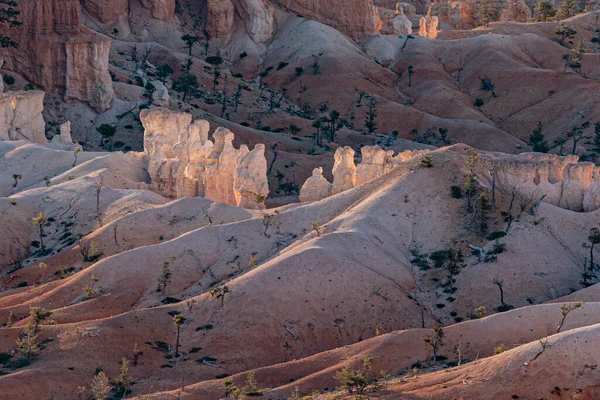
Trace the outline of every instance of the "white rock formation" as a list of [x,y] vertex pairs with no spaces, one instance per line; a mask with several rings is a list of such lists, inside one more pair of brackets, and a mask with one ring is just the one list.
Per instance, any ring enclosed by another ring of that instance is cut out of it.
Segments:
[[412,34],[412,23],[405,14],[402,5],[401,7],[398,2],[395,19],[393,21],[394,34],[401,35],[408,35]]
[[323,172],[321,167],[313,170],[312,176],[305,181],[300,192],[300,202],[318,201],[335,194],[340,193],[384,175],[400,163],[404,162],[428,152],[428,150],[412,151],[408,150],[400,153],[394,157],[392,150],[385,151],[378,146],[365,146],[361,148],[362,161],[356,167],[354,163],[354,150],[349,147],[338,148],[334,156],[334,162],[333,171],[334,181],[333,185],[322,176]]
[[514,192],[524,201],[536,202],[542,198],[544,202],[569,210],[590,212],[600,208],[598,173],[598,169],[591,163],[578,163],[578,156],[572,156],[560,157],[556,155],[546,154],[530,153],[521,155],[507,161],[501,159],[494,162],[497,189],[509,196]]
[[258,145],[251,151],[245,146],[238,150],[233,147],[234,133],[224,128],[218,128],[213,135],[214,142],[208,139],[209,123],[203,120],[198,120],[191,124],[192,116],[187,113],[177,113],[164,109],[145,109],[139,115],[145,129],[144,140],[144,148],[152,189],[164,196],[174,198],[202,196],[215,201],[246,208],[260,209],[264,208],[264,201],[269,193],[267,175],[267,164],[264,152],[264,145]]
[[301,202],[307,202],[318,201],[328,197],[331,195],[332,185],[323,175],[323,168],[321,167],[313,169],[312,176],[306,180],[301,189],[299,198]]
[[0,94],[0,141],[28,140],[40,144],[45,144],[48,142],[45,136],[45,123],[42,115],[45,92],[39,91],[21,91],[19,92],[9,92]]
[[356,185],[360,185],[376,178],[384,174],[389,171],[393,164],[393,150],[386,151],[377,146],[365,146],[361,148],[362,161],[358,165],[356,171]]
[[169,92],[166,86],[161,82],[157,80],[154,80],[150,82],[156,89],[152,96],[152,103],[157,106],[164,107],[169,107],[170,97]]
[[354,161],[355,150],[348,146],[342,147],[338,147],[334,156],[334,164],[332,172],[334,179],[333,178],[332,194],[336,194],[351,189],[355,186],[355,177],[356,167]]
[[59,126],[59,133],[52,138],[51,143],[60,145],[69,146],[73,146],[74,144],[71,135],[71,124],[69,120]]
[[234,190],[237,204],[242,208],[251,209],[265,209],[264,202],[269,193],[267,174],[267,162],[265,156],[265,148],[264,144],[257,144],[251,152],[246,145],[242,145],[239,152],[237,164],[237,168],[234,181]]
[[264,43],[271,39],[274,31],[274,8],[270,3],[266,3],[262,0],[247,0],[239,2],[238,11],[242,19],[246,21],[246,30],[254,42],[259,43]]

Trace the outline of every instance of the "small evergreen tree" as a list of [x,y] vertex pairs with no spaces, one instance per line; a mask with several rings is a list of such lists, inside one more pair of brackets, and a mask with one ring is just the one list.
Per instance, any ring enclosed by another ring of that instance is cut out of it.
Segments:
[[133,352],[133,365],[136,366],[137,366],[139,358],[144,353],[142,348],[139,347],[138,343],[134,343]]
[[92,398],[95,400],[104,400],[108,399],[112,389],[107,376],[101,371],[97,374],[96,374],[92,380],[91,386]]
[[34,327],[31,322],[27,322],[27,324],[21,329],[21,333],[20,337],[15,341],[20,350],[22,355],[25,359],[30,360],[39,354],[39,347],[37,341],[37,335]]
[[151,103],[153,99],[154,93],[155,93],[157,89],[156,88],[151,82],[147,82],[147,83],[144,88],[145,89],[143,95],[145,98],[149,99],[149,103]]
[[428,335],[422,339],[424,343],[432,347],[433,356],[432,360],[436,363],[437,359],[439,349],[443,344],[443,340],[445,336],[445,333],[442,327],[436,325],[433,329],[433,335]]
[[173,323],[176,327],[177,331],[176,336],[175,358],[179,356],[180,333],[181,326],[185,321],[186,320],[180,312],[173,317]]
[[108,124],[101,124],[96,130],[100,133],[103,139],[108,141],[110,145],[110,150],[113,150],[113,140],[116,133],[116,126],[115,126]]
[[377,119],[377,112],[376,108],[377,100],[373,97],[371,97],[369,103],[369,108],[366,114],[364,123],[367,130],[368,134],[372,134],[375,133],[377,126],[376,117]]
[[163,64],[157,68],[157,70],[156,74],[159,79],[162,83],[166,83],[167,78],[174,72],[173,68],[168,64]]
[[412,76],[414,75],[415,71],[413,66],[411,65],[410,64],[407,68],[408,76],[408,86],[411,87],[412,85]]
[[32,218],[32,222],[39,228],[40,244],[42,252],[43,251],[45,251],[44,240],[43,242],[44,234],[44,226],[47,222],[47,219],[45,213],[41,212],[36,216],[37,217]]
[[18,174],[13,174],[12,177],[14,179],[14,183],[12,187],[15,188],[18,184],[18,180],[21,179],[22,179],[22,175]]
[[50,311],[42,307],[36,306],[31,306],[30,308],[29,315],[33,318],[34,322],[34,333],[37,333],[38,329],[39,323],[46,319],[52,315],[52,311]]
[[543,132],[543,127],[541,122],[538,122],[537,128],[533,132],[529,139],[528,144],[534,152],[547,153],[549,150],[549,146],[547,142],[544,138]]
[[577,0],[563,0],[557,11],[556,15],[558,20],[563,20],[574,16],[580,13],[580,9],[576,1]]
[[191,94],[195,93],[195,92],[199,87],[199,83],[196,76],[191,74],[181,74],[173,83],[173,90],[183,94],[182,101],[186,101],[187,97]]
[[79,147],[76,147],[74,150],[74,164],[73,162],[72,167],[76,167],[75,166],[78,160],[77,158],[77,154],[81,152],[83,150]]
[[[11,0],[0,0],[0,24],[9,28],[10,28],[22,25],[22,23],[17,20],[17,16],[19,16],[20,12],[16,10],[17,5],[17,1]],[[5,48],[14,47],[12,48],[17,48],[18,44],[9,37],[2,35],[0,37],[0,47]]]
[[539,22],[545,22],[550,20],[555,17],[556,11],[553,7],[549,0],[540,0],[535,8],[536,16],[536,20]]
[[184,49],[185,48],[189,49],[188,50],[189,56],[193,56],[192,52],[193,46],[194,44],[199,42],[201,40],[198,36],[186,34],[181,37],[181,38],[185,43]]
[[564,41],[573,37],[577,34],[577,31],[571,27],[564,24],[555,27],[555,34],[559,36],[561,40],[558,42],[562,45],[564,45]]

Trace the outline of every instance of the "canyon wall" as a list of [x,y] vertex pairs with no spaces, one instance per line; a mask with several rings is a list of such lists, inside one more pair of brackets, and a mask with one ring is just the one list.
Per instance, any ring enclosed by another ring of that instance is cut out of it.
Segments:
[[22,25],[11,29],[2,26],[2,34],[10,36],[20,46],[16,48],[0,48],[0,55],[5,61],[4,69],[17,72],[45,91],[66,94],[68,99],[76,99],[88,104],[98,112],[102,112],[109,108],[113,97],[112,81],[108,72],[108,51],[110,47],[110,40],[99,36],[80,25],[80,4],[78,0],[23,0],[18,2],[18,9],[21,13],[18,18]]
[[257,43],[264,43],[272,37],[275,28],[274,15],[274,6],[276,5],[294,14],[326,24],[353,38],[364,37],[379,32],[381,22],[372,0],[280,0],[276,1],[260,0],[207,0],[208,20],[206,30],[215,38],[228,37],[236,30],[236,19],[242,23],[250,37]]
[[45,136],[45,123],[42,115],[45,92],[39,91],[23,91],[21,92],[9,92],[0,94],[0,141],[27,140],[44,145],[48,142]]
[[217,128],[213,134],[214,142],[208,139],[208,135],[210,127],[208,122],[203,120],[192,121],[192,114],[172,112],[166,109],[146,109],[139,114],[144,128],[144,149],[148,172],[150,176],[152,189],[165,197],[174,198],[202,196],[215,201],[250,209],[265,209],[264,202],[269,193],[267,174],[267,162],[264,154],[265,146],[258,143],[251,152],[244,144],[239,150],[233,147],[234,133],[224,128]]

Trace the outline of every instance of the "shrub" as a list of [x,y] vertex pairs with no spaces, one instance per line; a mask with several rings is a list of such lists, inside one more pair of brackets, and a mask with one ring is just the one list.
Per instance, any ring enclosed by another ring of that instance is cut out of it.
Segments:
[[432,168],[434,165],[433,161],[431,157],[426,155],[426,156],[423,157],[420,162],[420,166],[426,168]]
[[15,82],[15,78],[13,76],[6,74],[4,75],[3,76],[3,81],[8,85],[13,85]]
[[205,59],[205,61],[208,63],[212,65],[219,65],[223,63],[223,59],[221,57],[217,56],[210,56]]
[[280,62],[278,65],[277,70],[280,70],[284,68],[290,64],[285,62]]
[[490,233],[487,237],[488,240],[496,240],[506,236],[506,233],[503,231],[497,231]]
[[474,106],[476,107],[480,107],[484,105],[484,103],[482,99],[480,98],[476,98],[476,100],[474,102]]
[[456,185],[452,185],[451,188],[451,197],[457,199],[461,199],[462,197],[462,188]]

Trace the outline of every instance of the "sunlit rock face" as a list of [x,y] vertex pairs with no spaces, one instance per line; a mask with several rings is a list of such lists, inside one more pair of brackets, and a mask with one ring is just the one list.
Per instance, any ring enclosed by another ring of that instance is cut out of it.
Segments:
[[177,113],[164,109],[142,110],[140,118],[144,127],[144,150],[152,189],[166,197],[174,198],[202,196],[215,201],[250,209],[263,209],[265,200],[269,193],[267,174],[267,164],[264,145],[258,143],[251,152],[244,144],[239,150],[233,147],[234,133],[224,128],[217,128],[213,134],[213,142],[208,137],[210,127],[208,121],[198,120],[192,123],[192,116],[187,113]]

